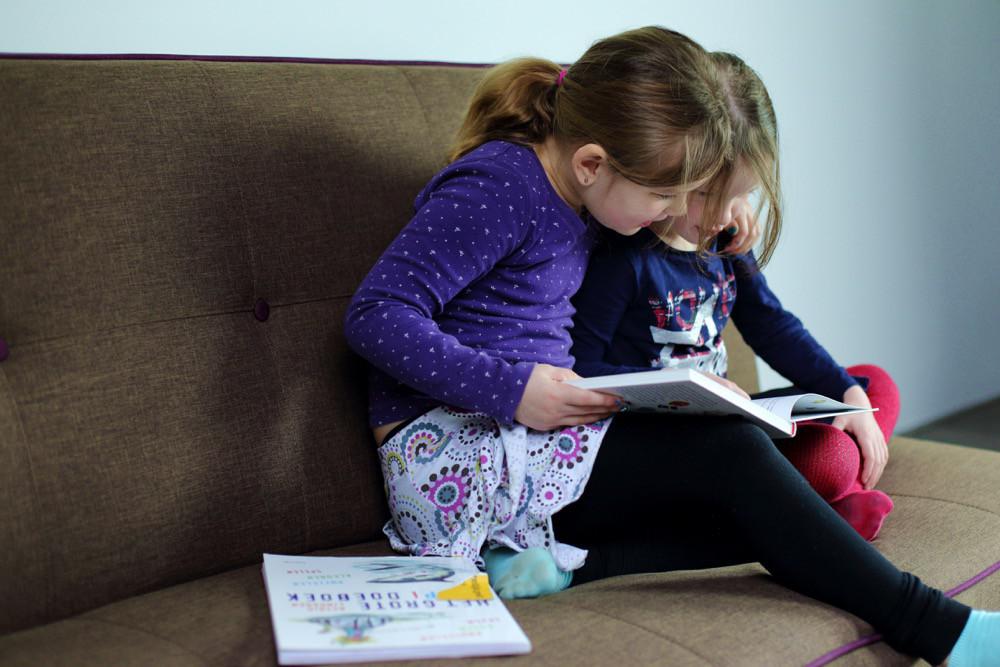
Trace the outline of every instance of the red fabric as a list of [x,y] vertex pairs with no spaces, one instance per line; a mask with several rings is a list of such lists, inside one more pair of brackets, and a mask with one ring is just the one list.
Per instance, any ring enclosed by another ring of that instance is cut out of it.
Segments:
[[779,442],[779,448],[793,465],[809,482],[819,495],[829,502],[842,498],[858,480],[861,459],[859,450],[853,439],[845,432],[828,424],[816,423],[800,423],[796,437]]
[[894,505],[890,497],[883,492],[875,489],[863,490],[848,493],[845,497],[830,504],[832,508],[864,538],[869,541],[874,540],[878,535],[886,517],[892,510]]
[[849,374],[856,377],[867,377],[869,381],[869,386],[866,392],[873,406],[879,409],[874,416],[888,443],[893,432],[898,419],[900,408],[900,397],[898,387],[890,375],[882,368],[872,365],[857,365],[847,369]]
[[[832,425],[817,423],[800,423],[795,437],[780,443],[780,450],[825,500],[866,539],[870,540],[876,537],[886,516],[893,508],[892,500],[880,490],[864,490],[859,479],[862,468],[860,450],[850,435]],[[846,369],[851,376],[869,378],[869,385],[866,392],[873,406],[879,409],[873,414],[888,443],[898,418],[900,403],[898,388],[887,372],[875,365],[858,365]]]

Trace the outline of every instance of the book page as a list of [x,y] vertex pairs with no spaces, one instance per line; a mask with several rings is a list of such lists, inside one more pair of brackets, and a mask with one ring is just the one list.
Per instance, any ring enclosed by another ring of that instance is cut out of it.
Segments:
[[649,371],[597,377],[570,381],[572,385],[615,395],[626,400],[631,411],[721,416],[736,415],[752,420],[763,428],[773,437],[787,437],[795,433],[794,422],[873,410],[853,406],[814,393],[761,398],[749,400],[703,374],[690,369],[661,369]]
[[613,392],[625,399],[634,411],[668,412],[684,412],[690,414],[713,415],[723,415],[732,414],[732,406],[727,402],[709,393],[697,385],[680,383],[671,385],[669,392],[665,392],[662,385],[634,386],[619,388]]
[[790,396],[781,396],[752,399],[753,403],[773,413],[781,416],[786,419],[791,419],[796,402],[800,398],[800,394]]
[[570,382],[570,384],[619,396],[627,402],[631,411],[718,416],[742,416],[755,422],[773,437],[789,437],[794,431],[791,421],[768,411],[703,374],[689,369],[670,369],[585,379]]
[[796,422],[800,421],[830,417],[845,414],[874,411],[874,409],[854,406],[814,393],[772,397],[753,399],[754,403],[782,417]]

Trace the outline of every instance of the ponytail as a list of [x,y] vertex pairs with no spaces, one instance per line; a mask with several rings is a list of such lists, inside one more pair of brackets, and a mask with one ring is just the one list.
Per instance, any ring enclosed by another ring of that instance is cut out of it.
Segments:
[[463,123],[454,140],[449,156],[451,162],[486,142],[501,139],[525,145],[540,143],[551,133],[557,80],[562,67],[553,62],[535,58],[520,58],[490,68],[477,86]]

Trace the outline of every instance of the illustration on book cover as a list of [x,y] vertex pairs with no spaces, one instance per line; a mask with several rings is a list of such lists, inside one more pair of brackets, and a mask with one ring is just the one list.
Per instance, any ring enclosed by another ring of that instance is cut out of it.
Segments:
[[[411,612],[404,615],[346,614],[311,617],[305,620],[321,627],[320,634],[329,633],[335,628],[342,633],[333,640],[342,645],[370,642],[374,638],[368,633],[393,622],[416,621],[443,616],[442,614]],[[444,582],[454,575],[455,571],[446,567],[424,564],[405,564],[377,561],[372,563],[364,563],[353,566],[358,569],[381,574],[374,578],[366,579],[367,584],[393,584],[419,582]]]
[[[378,585],[371,590],[362,592],[314,593],[287,593],[287,600],[293,609],[347,609],[349,604],[368,610],[377,610],[384,613],[369,613],[363,612],[316,615],[295,619],[316,626],[320,635],[339,633],[331,641],[341,645],[356,645],[375,641],[380,629],[390,625],[405,623],[407,631],[429,630],[432,626],[424,622],[443,619],[447,615],[441,611],[425,611],[421,610],[476,606],[488,607],[493,596],[488,587],[488,582],[477,577],[458,583],[453,568],[421,562],[375,561],[352,564],[353,569],[368,573],[360,579],[351,582]],[[457,583],[454,587],[434,592],[420,592],[411,590],[387,589],[386,585],[429,583]],[[390,613],[396,609],[402,613]]]

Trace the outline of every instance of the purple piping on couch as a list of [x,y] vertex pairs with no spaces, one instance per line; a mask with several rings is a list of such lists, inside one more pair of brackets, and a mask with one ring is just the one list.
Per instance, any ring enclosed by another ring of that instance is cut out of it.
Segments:
[[[882,640],[882,634],[873,634],[858,639],[843,645],[825,654],[806,664],[805,667],[822,667],[862,647],[876,643]],[[979,583],[1000,570],[1000,560],[978,574],[946,592],[947,597],[953,597]]]
[[236,62],[316,64],[363,65],[439,66],[474,68],[485,68],[493,65],[488,63],[462,63],[435,61],[384,60],[364,59],[331,59],[319,58],[218,55],[154,54],[73,54],[45,53],[12,53],[0,52],[0,58],[11,59],[50,60],[150,60],[183,61]]

